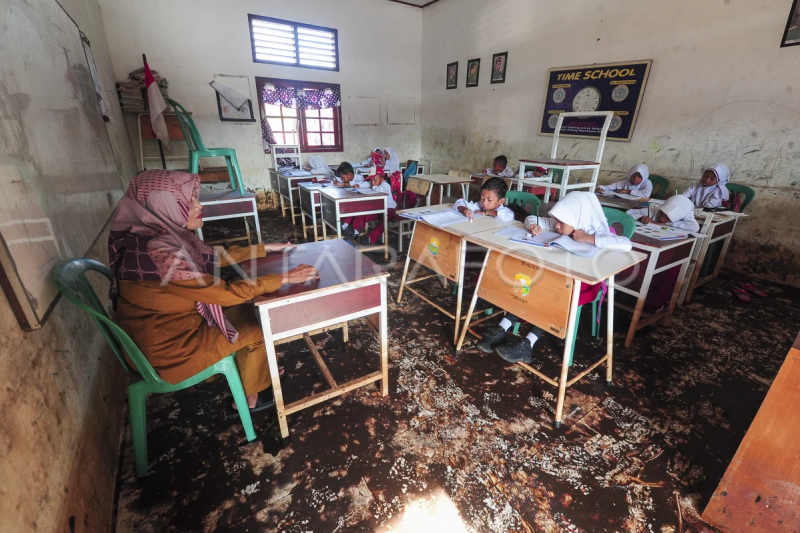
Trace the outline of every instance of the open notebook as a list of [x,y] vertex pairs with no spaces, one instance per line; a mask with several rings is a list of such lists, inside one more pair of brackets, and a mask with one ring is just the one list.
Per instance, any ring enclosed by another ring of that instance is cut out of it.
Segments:
[[585,243],[579,243],[568,236],[564,236],[554,232],[543,231],[537,236],[527,235],[524,237],[512,237],[509,241],[543,248],[551,248],[562,249],[577,255],[584,257],[593,257],[601,250],[595,246]]
[[[465,216],[453,209],[447,209],[441,211],[425,210],[412,213],[404,213],[399,216],[416,220],[420,220],[437,227],[445,227],[464,222],[468,220]],[[475,220],[484,216],[482,215],[474,215]]]

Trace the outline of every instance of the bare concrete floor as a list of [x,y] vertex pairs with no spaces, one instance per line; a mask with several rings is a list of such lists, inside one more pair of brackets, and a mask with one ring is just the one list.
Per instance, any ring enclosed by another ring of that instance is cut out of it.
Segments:
[[[148,441],[151,476],[136,480],[129,433],[126,437],[118,503],[117,532],[215,531],[352,532],[372,531],[455,532],[461,531],[678,532],[679,513],[684,532],[713,531],[698,518],[742,439],[800,327],[800,291],[764,284],[770,297],[746,303],[734,299],[730,287],[742,278],[728,274],[697,291],[694,302],[677,310],[671,327],[651,327],[640,331],[630,349],[622,346],[630,315],[617,311],[614,383],[608,388],[597,371],[568,391],[565,424],[558,430],[552,426],[556,390],[515,366],[476,350],[472,341],[457,355],[450,344],[452,325],[447,318],[410,294],[401,306],[394,303],[403,266],[400,261],[390,269],[390,395],[384,398],[368,387],[289,417],[293,440],[289,447],[280,450],[274,413],[254,415],[258,440],[247,444],[238,416],[230,409],[226,383],[217,381],[148,401]],[[354,323],[346,347],[337,332],[314,339],[338,381],[377,370],[377,339],[367,324]],[[302,342],[283,348],[284,391],[290,402],[326,386]],[[588,316],[583,317],[576,349],[575,370],[602,354],[604,339],[592,340]],[[301,240],[300,232],[272,211],[261,216],[265,242]],[[537,343],[535,365],[557,376],[563,342],[550,336]],[[240,223],[205,230],[209,236],[236,236]],[[451,292],[431,282],[429,291],[454,306]]]

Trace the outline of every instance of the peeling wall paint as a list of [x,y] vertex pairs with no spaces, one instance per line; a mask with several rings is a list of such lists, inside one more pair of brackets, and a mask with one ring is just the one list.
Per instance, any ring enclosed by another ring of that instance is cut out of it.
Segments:
[[[653,59],[653,66],[631,142],[607,142],[600,182],[618,179],[632,164],[647,163],[652,173],[669,178],[672,188],[682,190],[712,164],[724,161],[732,170],[731,180],[754,188],[758,192],[734,238],[726,267],[778,282],[798,285],[800,219],[778,213],[796,213],[800,205],[800,106],[797,102],[798,82],[796,66],[800,51],[797,47],[779,48],[788,10],[786,3],[772,0],[753,5],[735,1],[695,3],[684,1],[636,6],[620,0],[554,4],[540,0],[499,0],[490,4],[476,0],[442,0],[423,11],[422,160],[432,159],[435,171],[479,170],[500,153],[506,154],[516,170],[518,158],[549,155],[553,137],[538,135],[548,68],[616,61]],[[489,85],[489,69],[483,69],[478,88],[464,88],[466,58],[491,58],[492,54],[509,50],[507,83]],[[594,157],[597,143],[575,139],[561,139],[558,156],[579,159]],[[445,65],[460,60],[459,89],[445,91]],[[568,38],[553,38],[561,32],[568,33]]]
[[[214,90],[208,84],[218,74],[249,76],[251,95],[256,96],[255,76],[341,84],[344,137],[344,153],[318,153],[332,165],[345,160],[362,162],[374,146],[394,146],[402,160],[417,159],[420,151],[420,78],[422,10],[396,3],[371,0],[306,0],[290,2],[271,0],[235,0],[226,2],[223,9],[219,2],[190,0],[125,2],[100,0],[103,18],[108,36],[117,79],[125,79],[130,71],[141,67],[141,52],[147,54],[149,64],[169,81],[169,95],[191,112],[206,145],[210,147],[235,147],[247,188],[269,188],[268,168],[273,168],[272,156],[263,154],[260,123],[222,123],[219,119]],[[253,63],[248,24],[249,13],[338,29],[340,72]],[[390,125],[389,113],[393,105],[408,98],[414,99],[415,124]],[[370,120],[366,125],[354,115],[356,98],[376,98],[378,103],[377,126]],[[139,133],[134,120],[128,120],[132,139]],[[185,153],[184,143],[179,141],[174,149]],[[179,32],[174,25],[179,19],[181,23]],[[303,154],[306,161],[315,154]],[[258,110],[254,108],[255,117],[260,121]],[[212,167],[215,162],[202,162]]]
[[[92,532],[109,530],[125,394],[125,375],[88,316],[79,312],[65,300],[60,300],[43,328],[31,333],[22,332],[5,298],[0,296],[0,473],[0,531],[55,531]],[[114,87],[114,77],[98,4],[93,0],[60,0],[60,4],[89,39],[113,122],[106,126],[114,153],[116,166],[126,185],[136,172],[135,160]],[[103,230],[87,256],[105,261],[107,233]],[[106,282],[94,288],[102,298],[109,288]],[[32,65],[27,75],[36,76],[36,65]],[[13,4],[21,0],[13,0],[5,9],[13,9]]]

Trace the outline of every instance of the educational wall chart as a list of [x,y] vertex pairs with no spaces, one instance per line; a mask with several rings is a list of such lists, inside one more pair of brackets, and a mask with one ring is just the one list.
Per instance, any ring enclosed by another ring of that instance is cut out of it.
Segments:
[[[568,112],[613,111],[614,115],[607,136],[609,140],[630,141],[653,60],[643,60],[630,62],[613,63],[549,69],[547,86],[540,128],[540,133],[553,135],[559,114]],[[600,137],[604,117],[570,118],[563,123],[560,135],[573,137],[592,138]]]

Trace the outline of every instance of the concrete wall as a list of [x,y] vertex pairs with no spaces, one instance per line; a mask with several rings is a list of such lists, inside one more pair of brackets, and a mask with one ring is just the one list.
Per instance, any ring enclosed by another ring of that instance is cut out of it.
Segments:
[[[263,153],[260,123],[224,123],[219,120],[215,94],[209,84],[216,74],[249,76],[251,92],[255,100],[255,76],[337,83],[341,85],[344,129],[344,153],[320,153],[329,164],[344,160],[363,161],[374,146],[394,146],[402,159],[416,159],[419,153],[420,139],[419,113],[422,10],[393,2],[370,0],[231,0],[223,3],[207,0],[136,1],[100,0],[117,79],[124,80],[129,72],[142,66],[141,54],[146,53],[150,66],[169,80],[169,95],[190,110],[207,147],[235,147],[248,189],[269,187],[266,169],[272,167],[272,157]],[[340,72],[336,72],[253,63],[247,17],[249,13],[339,29]],[[357,126],[349,124],[349,115],[366,97],[380,98],[381,126]],[[414,98],[416,120],[414,125],[387,125],[387,103],[408,98]]]
[[[779,48],[791,3],[769,0],[754,3],[736,0],[654,2],[634,3],[617,0],[587,0],[579,2],[549,2],[545,0],[442,0],[423,10],[422,83],[422,160],[433,159],[435,171],[481,169],[498,153],[505,153],[514,164],[521,157],[549,155],[552,137],[538,135],[548,68],[652,58],[653,65],[632,141],[607,143],[601,181],[617,180],[632,164],[647,163],[654,174],[664,175],[681,191],[700,176],[704,168],[719,161],[730,165],[733,181],[753,187],[758,195],[747,211],[750,217],[739,224],[727,266],[778,282],[800,285],[800,218],[794,215],[800,207],[800,106],[797,101],[800,90],[797,66],[800,47]],[[507,83],[489,85],[491,54],[509,50]],[[578,159],[593,157],[596,144],[565,138],[559,155]],[[482,57],[481,79],[478,88],[464,88],[466,59]],[[445,91],[445,64],[459,60],[459,89]]]
[[[64,300],[60,301],[42,330],[23,334],[4,296],[0,296],[0,464],[0,531],[73,531],[88,532],[107,531],[110,521],[125,394],[125,375],[89,319]],[[89,39],[115,122],[107,126],[119,169],[126,185],[135,172],[135,163],[114,90],[114,78],[98,5],[92,0],[61,0],[61,4]],[[102,232],[88,255],[104,261],[107,234]],[[108,285],[102,283],[95,289],[102,296],[107,293]],[[16,0],[2,9],[12,9]]]

